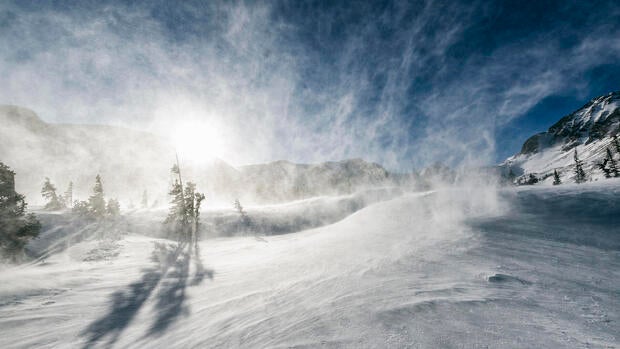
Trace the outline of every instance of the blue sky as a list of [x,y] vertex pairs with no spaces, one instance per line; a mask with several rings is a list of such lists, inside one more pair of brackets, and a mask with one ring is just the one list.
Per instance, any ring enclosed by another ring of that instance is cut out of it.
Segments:
[[353,1],[195,2],[6,1],[0,4],[0,80],[0,103],[20,104],[36,110],[46,121],[112,124],[144,129],[165,135],[179,123],[209,128],[211,154],[237,164],[283,159],[305,162],[361,157],[397,170],[417,169],[437,161],[452,164],[491,164],[515,153],[530,134],[542,131],[564,115],[585,104],[591,98],[620,88],[620,7],[616,1],[429,1],[393,2]]

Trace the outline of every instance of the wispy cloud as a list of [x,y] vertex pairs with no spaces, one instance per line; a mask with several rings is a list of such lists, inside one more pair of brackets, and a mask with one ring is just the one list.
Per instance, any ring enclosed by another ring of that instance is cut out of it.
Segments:
[[544,98],[565,91],[587,94],[587,82],[580,78],[588,69],[617,60],[620,55],[620,31],[611,19],[619,13],[604,6],[598,22],[588,22],[587,30],[573,30],[570,23],[553,18],[557,23],[521,36],[507,37],[491,44],[480,37],[491,33],[484,26],[505,16],[488,3],[465,4],[428,1],[407,3],[313,4],[224,2],[132,5],[119,4],[30,8],[17,2],[0,4],[0,90],[1,102],[23,105],[38,111],[47,121],[103,123],[148,129],[165,135],[180,121],[200,120],[214,126],[223,144],[217,155],[236,164],[280,159],[308,161],[361,157],[381,163],[393,169],[407,170],[437,161],[456,164],[468,161],[483,163],[493,160],[496,128],[522,115]]

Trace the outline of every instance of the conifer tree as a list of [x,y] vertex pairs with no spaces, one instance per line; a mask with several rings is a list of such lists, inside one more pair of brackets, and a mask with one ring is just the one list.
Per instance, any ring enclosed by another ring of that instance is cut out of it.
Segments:
[[56,187],[53,185],[48,177],[46,177],[41,192],[42,197],[46,199],[47,203],[45,204],[44,209],[49,210],[58,210],[64,208],[61,199],[57,196],[56,191]]
[[23,255],[24,248],[28,241],[38,235],[41,228],[41,224],[32,213],[26,215],[26,206],[25,197],[15,191],[15,173],[6,165],[0,162],[0,253],[4,256],[15,262]]
[[197,234],[199,225],[200,207],[202,202],[205,198],[204,194],[196,192],[196,187],[194,183],[188,182],[184,193],[185,197],[186,208],[186,212],[188,216],[188,221],[190,233],[190,241],[195,247],[197,243]]
[[72,208],[72,212],[77,215],[83,218],[88,218],[90,215],[90,207],[88,202],[83,200],[81,201],[76,200]]
[[70,181],[66,190],[64,194],[64,198],[66,203],[66,206],[70,208],[73,206],[73,183],[74,182]]
[[179,179],[175,178],[170,190],[168,194],[172,197],[170,203],[170,207],[168,215],[163,223],[169,226],[179,240],[187,234],[187,228],[188,224],[186,214],[185,199],[182,184],[181,184],[179,167],[175,164],[171,169],[172,176],[178,176]]
[[89,201],[88,201],[90,209],[91,214],[96,218],[101,218],[105,216],[106,212],[106,203],[104,197],[104,193],[101,179],[100,175],[96,175],[95,185],[93,188],[93,194],[89,197]]
[[234,204],[233,204],[235,209],[240,216],[242,224],[246,227],[250,225],[250,220],[248,216],[243,207],[238,199],[235,199]]
[[606,155],[602,162],[596,165],[603,171],[605,178],[618,177],[619,173],[616,162],[613,158],[612,151],[608,148],[606,148]]
[[575,182],[579,184],[585,182],[586,180],[586,175],[583,169],[583,163],[578,157],[577,149],[576,148],[574,152],[575,170]]
[[610,178],[611,176],[611,174],[608,168],[608,159],[606,158],[604,158],[602,163],[599,163],[595,165],[602,171],[603,171],[605,178]]
[[606,152],[607,166],[608,169],[610,174],[614,177],[619,177],[620,175],[617,165],[617,164],[613,157],[611,150],[608,148],[606,148]]
[[205,198],[204,194],[196,192],[196,187],[194,183],[188,182],[184,190],[182,184],[182,179],[179,166],[177,164],[172,167],[171,171],[172,175],[176,177],[168,194],[172,197],[169,213],[163,224],[170,226],[179,241],[187,241],[194,245],[197,244],[197,233],[199,225],[199,220],[201,203]]
[[108,201],[106,208],[106,212],[109,216],[114,217],[115,217],[120,215],[120,205],[117,199],[110,198]]
[[614,135],[612,141],[612,143],[616,151],[616,153],[620,154],[620,141],[618,139],[617,135]]
[[554,175],[553,185],[557,185],[561,184],[561,180],[557,171],[557,170],[554,169],[554,172],[553,177]]

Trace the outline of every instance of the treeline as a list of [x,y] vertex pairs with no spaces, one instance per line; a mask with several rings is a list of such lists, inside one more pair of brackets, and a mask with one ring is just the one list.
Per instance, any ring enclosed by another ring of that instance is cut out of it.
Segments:
[[17,193],[15,189],[15,173],[4,163],[0,162],[0,259],[7,259],[12,262],[16,262],[23,258],[24,252],[24,248],[30,239],[37,237],[40,233],[41,227],[40,223],[33,213],[26,213],[27,204],[24,195]]
[[46,177],[41,191],[41,195],[46,201],[44,208],[46,210],[53,211],[69,209],[74,213],[82,217],[88,218],[99,219],[106,217],[115,217],[120,215],[120,204],[118,200],[114,198],[109,198],[106,202],[101,176],[97,175],[95,179],[95,183],[92,190],[92,193],[87,200],[77,200],[73,201],[73,182],[69,182],[67,189],[63,195],[57,195],[57,190],[55,185],[51,183],[50,179]]
[[[620,171],[616,157],[620,157],[620,141],[617,136],[613,136],[611,143],[605,149],[605,154],[601,162],[596,163],[594,167],[602,172],[605,178],[613,178],[620,177]],[[562,172],[555,168],[552,174],[548,174],[542,177],[539,177],[532,173],[523,175],[518,178],[517,179],[512,170],[513,169],[509,169],[508,178],[509,181],[517,185],[532,185],[544,180],[551,176],[553,177],[552,185],[558,185],[562,184],[561,173]],[[588,181],[588,177],[584,169],[584,162],[579,157],[577,149],[575,149],[573,155],[574,166],[573,173],[573,181],[578,184]]]

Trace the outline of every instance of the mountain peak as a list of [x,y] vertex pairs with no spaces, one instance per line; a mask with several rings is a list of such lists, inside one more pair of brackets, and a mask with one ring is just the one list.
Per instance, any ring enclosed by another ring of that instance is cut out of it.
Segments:
[[547,180],[552,177],[554,170],[558,171],[562,177],[572,178],[574,167],[573,152],[577,150],[579,157],[584,163],[584,167],[590,178],[595,180],[602,176],[599,165],[607,153],[607,148],[611,146],[612,137],[620,133],[620,91],[615,91],[594,98],[577,110],[563,117],[550,127],[547,131],[536,134],[526,140],[519,153],[506,159],[500,166],[504,168],[503,173],[511,173],[518,176],[534,176],[542,181]]
[[47,124],[39,118],[39,117],[33,110],[19,106],[13,105],[0,105],[0,122],[4,125],[14,125],[18,124],[29,129],[45,127]]
[[602,138],[616,134],[620,131],[620,91],[615,91],[601,96],[595,97],[582,107],[574,112],[563,117],[545,132],[538,133],[525,141],[521,150],[520,154],[526,155],[538,153],[543,150],[560,144],[564,150],[569,150],[580,144],[589,144]]

